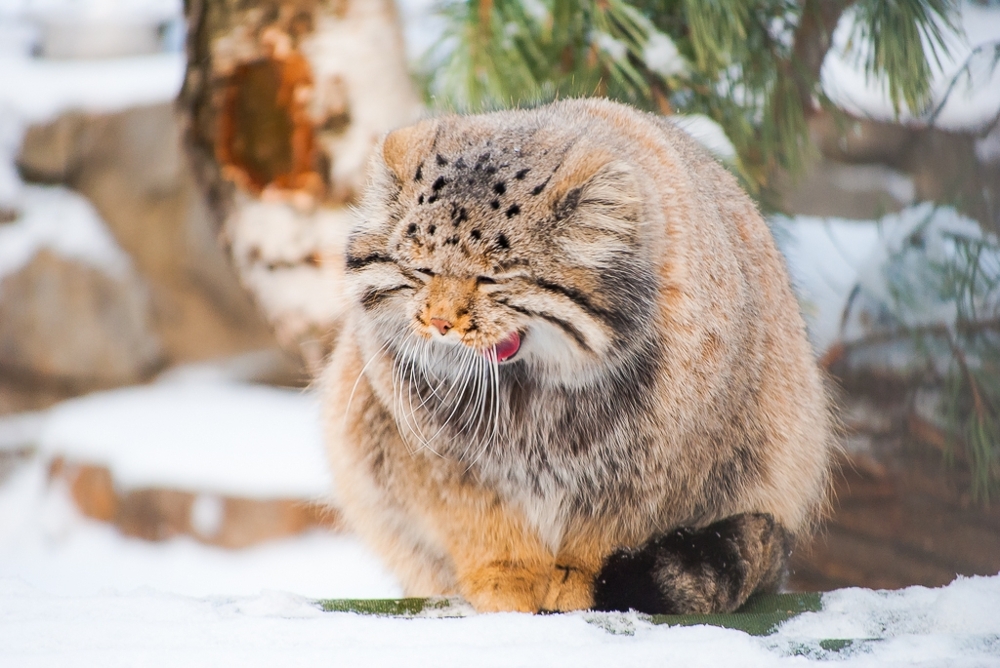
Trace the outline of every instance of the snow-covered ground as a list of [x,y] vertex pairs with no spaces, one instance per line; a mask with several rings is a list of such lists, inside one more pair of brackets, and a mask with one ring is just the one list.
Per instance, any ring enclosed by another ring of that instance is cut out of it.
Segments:
[[[51,595],[11,580],[0,580],[0,661],[12,666],[92,665],[97,666],[504,666],[584,667],[589,666],[790,666],[829,661],[842,666],[897,666],[990,667],[1000,662],[1000,625],[996,611],[1000,603],[1000,578],[972,578],[935,590],[916,588],[890,593],[849,590],[827,596],[828,611],[807,614],[791,621],[771,637],[753,638],[741,632],[703,626],[670,628],[654,626],[635,615],[603,616],[585,613],[544,616],[517,614],[480,615],[456,619],[390,619],[320,611],[307,599],[286,593],[266,592],[251,596],[182,597],[146,589],[125,594],[109,591],[86,597]],[[861,641],[841,651],[824,650],[820,642],[839,633],[841,638]]]
[[[773,635],[757,639],[738,631],[707,627],[671,628],[654,626],[640,616],[583,613],[549,616],[515,614],[475,615],[458,619],[400,619],[320,612],[313,599],[399,597],[400,589],[374,557],[351,537],[317,532],[245,550],[228,551],[181,538],[158,544],[123,537],[109,527],[83,518],[75,511],[64,488],[48,482],[42,456],[23,464],[0,488],[0,666],[307,666],[321,665],[496,666],[754,666],[795,665],[832,660],[844,666],[1000,666],[1000,577],[961,578],[944,589],[911,588],[895,592],[844,590],[824,596],[824,610],[788,621]],[[852,646],[834,652],[824,640],[855,640]]]

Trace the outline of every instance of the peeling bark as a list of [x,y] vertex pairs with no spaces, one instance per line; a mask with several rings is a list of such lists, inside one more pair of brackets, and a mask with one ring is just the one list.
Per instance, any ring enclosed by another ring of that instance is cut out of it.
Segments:
[[416,119],[422,109],[407,72],[398,17],[390,0],[187,0],[188,36],[188,67],[179,103],[187,117],[186,142],[194,169],[239,275],[271,323],[283,345],[301,354],[314,370],[321,364],[340,320],[344,301],[340,293],[344,244],[351,217],[348,207],[362,187],[367,156],[380,134]]

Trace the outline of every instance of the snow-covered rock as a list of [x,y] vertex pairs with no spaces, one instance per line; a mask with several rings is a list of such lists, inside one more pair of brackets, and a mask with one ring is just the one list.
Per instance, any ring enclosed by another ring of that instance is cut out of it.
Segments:
[[13,220],[0,226],[0,366],[36,382],[68,383],[82,387],[134,383],[148,376],[160,363],[164,352],[153,326],[154,315],[148,288],[89,203],[79,195],[62,187],[22,186],[14,199]]
[[152,487],[222,494],[239,497],[308,499],[328,497],[333,490],[322,448],[318,399],[311,393],[234,382],[209,375],[173,376],[154,384],[91,394],[58,404],[48,412],[38,438],[39,449],[46,458],[60,457],[76,462],[107,466],[117,484],[126,489]]

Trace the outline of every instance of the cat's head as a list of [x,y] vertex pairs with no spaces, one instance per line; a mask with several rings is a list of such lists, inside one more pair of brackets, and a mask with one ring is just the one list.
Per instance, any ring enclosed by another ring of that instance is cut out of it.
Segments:
[[578,127],[561,127],[542,111],[432,119],[388,134],[379,146],[372,162],[370,187],[348,245],[347,279],[364,332],[405,351],[407,341],[419,340],[422,364],[448,364],[455,356],[433,354],[456,346],[504,364],[523,363],[549,381],[573,386],[628,358],[631,344],[650,328],[657,275],[645,243],[645,198],[634,168]]

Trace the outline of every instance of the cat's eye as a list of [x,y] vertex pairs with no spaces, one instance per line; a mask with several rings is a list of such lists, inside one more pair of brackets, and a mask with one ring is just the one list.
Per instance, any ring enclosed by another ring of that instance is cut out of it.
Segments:
[[477,284],[484,285],[491,285],[496,284],[496,280],[492,278],[484,276],[477,276],[476,280]]

